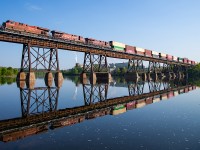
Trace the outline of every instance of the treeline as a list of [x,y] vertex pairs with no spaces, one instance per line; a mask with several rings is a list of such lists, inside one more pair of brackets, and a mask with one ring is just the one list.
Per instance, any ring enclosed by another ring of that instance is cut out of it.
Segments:
[[0,85],[3,85],[8,84],[9,85],[15,82],[16,82],[16,78],[11,78],[7,77],[9,78],[5,77],[0,77]]
[[18,73],[18,69],[17,69],[10,67],[5,68],[7,67],[0,67],[0,76],[3,77],[15,77]]
[[198,64],[196,65],[190,69],[188,71],[189,78],[200,78],[200,64]]
[[82,73],[83,69],[81,67],[77,66],[74,67],[74,68],[67,70],[61,70],[61,71],[63,74],[63,76],[68,75],[78,75]]
[[117,68],[113,71],[111,73],[112,75],[117,76],[121,76],[126,74],[127,72],[127,67],[122,67],[124,68]]

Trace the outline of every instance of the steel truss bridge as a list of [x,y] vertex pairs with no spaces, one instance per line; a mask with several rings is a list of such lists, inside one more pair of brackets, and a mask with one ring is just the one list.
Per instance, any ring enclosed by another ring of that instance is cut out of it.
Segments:
[[22,117],[5,120],[0,120],[0,137],[2,141],[6,142],[11,141],[48,130],[49,126],[52,129],[59,127],[66,126],[81,122],[85,120],[103,116],[110,114],[114,106],[121,104],[125,105],[133,101],[136,105],[141,103],[148,104],[154,103],[154,99],[163,100],[167,95],[176,91],[176,93],[181,94],[195,89],[193,85],[188,85],[187,80],[180,80],[162,81],[164,80],[156,81],[152,80],[148,82],[148,91],[144,91],[144,86],[145,82],[141,81],[137,82],[132,82],[128,83],[128,90],[129,96],[118,97],[114,98],[107,98],[107,94],[109,89],[109,84],[83,84],[82,87],[83,87],[84,101],[85,105],[77,107],[57,110],[59,91],[60,88],[56,87],[36,87],[32,89],[26,88],[19,88],[20,92],[21,106]]
[[[55,79],[58,80],[62,79],[62,74],[60,74],[58,54],[58,49],[74,51],[81,52],[85,53],[84,57],[82,78],[86,78],[86,73],[90,74],[92,78],[101,77],[110,78],[108,63],[107,62],[107,57],[109,57],[129,60],[128,63],[128,68],[127,77],[134,78],[138,77],[147,78],[169,77],[170,78],[181,78],[185,77],[188,68],[192,66],[191,64],[186,64],[181,62],[165,60],[165,59],[156,58],[131,54],[123,52],[115,51],[110,48],[105,48],[94,45],[89,45],[72,41],[66,41],[62,40],[54,39],[50,37],[40,37],[31,35],[12,32],[8,31],[4,31],[0,30],[0,41],[4,42],[17,43],[22,44],[21,70],[18,76],[18,80],[24,80],[26,79],[30,80],[34,80],[35,78],[34,72],[40,71],[39,66],[41,66],[43,71],[47,72],[46,77],[47,80],[52,80],[53,77],[51,73],[52,71],[56,71]],[[148,68],[144,68],[144,60],[149,62]]]

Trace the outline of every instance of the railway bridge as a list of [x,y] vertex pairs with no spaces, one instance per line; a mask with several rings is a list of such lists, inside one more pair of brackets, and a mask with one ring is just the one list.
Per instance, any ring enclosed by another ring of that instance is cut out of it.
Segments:
[[[0,30],[0,41],[14,43],[18,43],[23,45],[22,50],[21,64],[20,71],[17,78],[19,80],[29,80],[27,81],[35,80],[35,72],[40,71],[38,67],[39,65],[43,67],[42,71],[46,72],[45,80],[53,80],[53,78],[57,81],[62,80],[63,78],[59,66],[58,49],[74,51],[81,52],[85,53],[84,57],[82,79],[86,79],[86,74],[90,74],[91,79],[95,80],[99,78],[110,78],[110,73],[107,61],[107,57],[117,58],[122,59],[128,59],[128,70],[126,76],[128,78],[138,78],[140,77],[144,79],[147,78],[161,78],[165,77],[174,78],[182,78],[186,75],[187,69],[193,65],[177,61],[151,57],[133,54],[127,53],[120,51],[115,51],[111,48],[102,47],[94,45],[90,45],[73,41],[65,41],[57,39],[50,37],[44,37],[32,35],[24,33],[20,33],[2,30]],[[149,65],[145,69],[144,65],[144,61],[147,61]],[[54,78],[52,72],[56,72]]]

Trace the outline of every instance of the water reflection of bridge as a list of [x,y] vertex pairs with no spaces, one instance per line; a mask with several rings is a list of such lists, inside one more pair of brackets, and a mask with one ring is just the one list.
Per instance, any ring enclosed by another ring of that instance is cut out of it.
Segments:
[[186,80],[172,80],[170,81],[149,81],[148,83],[149,91],[144,92],[144,88],[145,82],[142,81],[138,82],[129,82],[128,84],[129,96],[118,97],[114,98],[107,98],[108,88],[109,90],[109,84],[106,83],[102,84],[97,84],[93,85],[89,84],[83,84],[83,89],[85,105],[83,106],[71,108],[57,110],[57,106],[59,93],[59,88],[55,87],[43,87],[30,89],[28,88],[20,88],[21,102],[22,113],[22,117],[5,120],[0,120],[0,128],[1,140],[5,142],[11,141],[31,135],[36,134],[48,130],[48,128],[53,129],[59,127],[66,126],[81,122],[87,119],[91,119],[102,116],[110,114],[116,115],[125,112],[130,109],[143,107],[143,106],[157,102],[166,99],[170,98],[179,94],[186,93],[191,90],[193,90],[197,87],[187,84]]

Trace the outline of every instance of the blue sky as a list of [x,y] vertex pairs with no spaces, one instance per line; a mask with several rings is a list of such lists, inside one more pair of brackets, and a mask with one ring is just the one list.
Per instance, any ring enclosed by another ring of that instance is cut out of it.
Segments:
[[[1,1],[0,12],[1,15],[0,20],[1,23],[9,19],[29,24],[48,28],[54,30],[54,29],[66,32],[107,41],[113,40],[136,46],[145,48],[181,57],[188,57],[188,58],[196,61],[200,61],[200,18],[199,20],[200,12],[200,0],[98,0],[51,0],[19,0],[15,1],[11,0]],[[0,42],[0,66],[5,66],[20,67],[22,45]],[[75,63],[75,58],[76,52],[59,50],[60,68],[64,69],[73,67]],[[77,53],[79,63],[83,63],[83,53]],[[109,59],[109,62],[121,62],[126,60]]]

